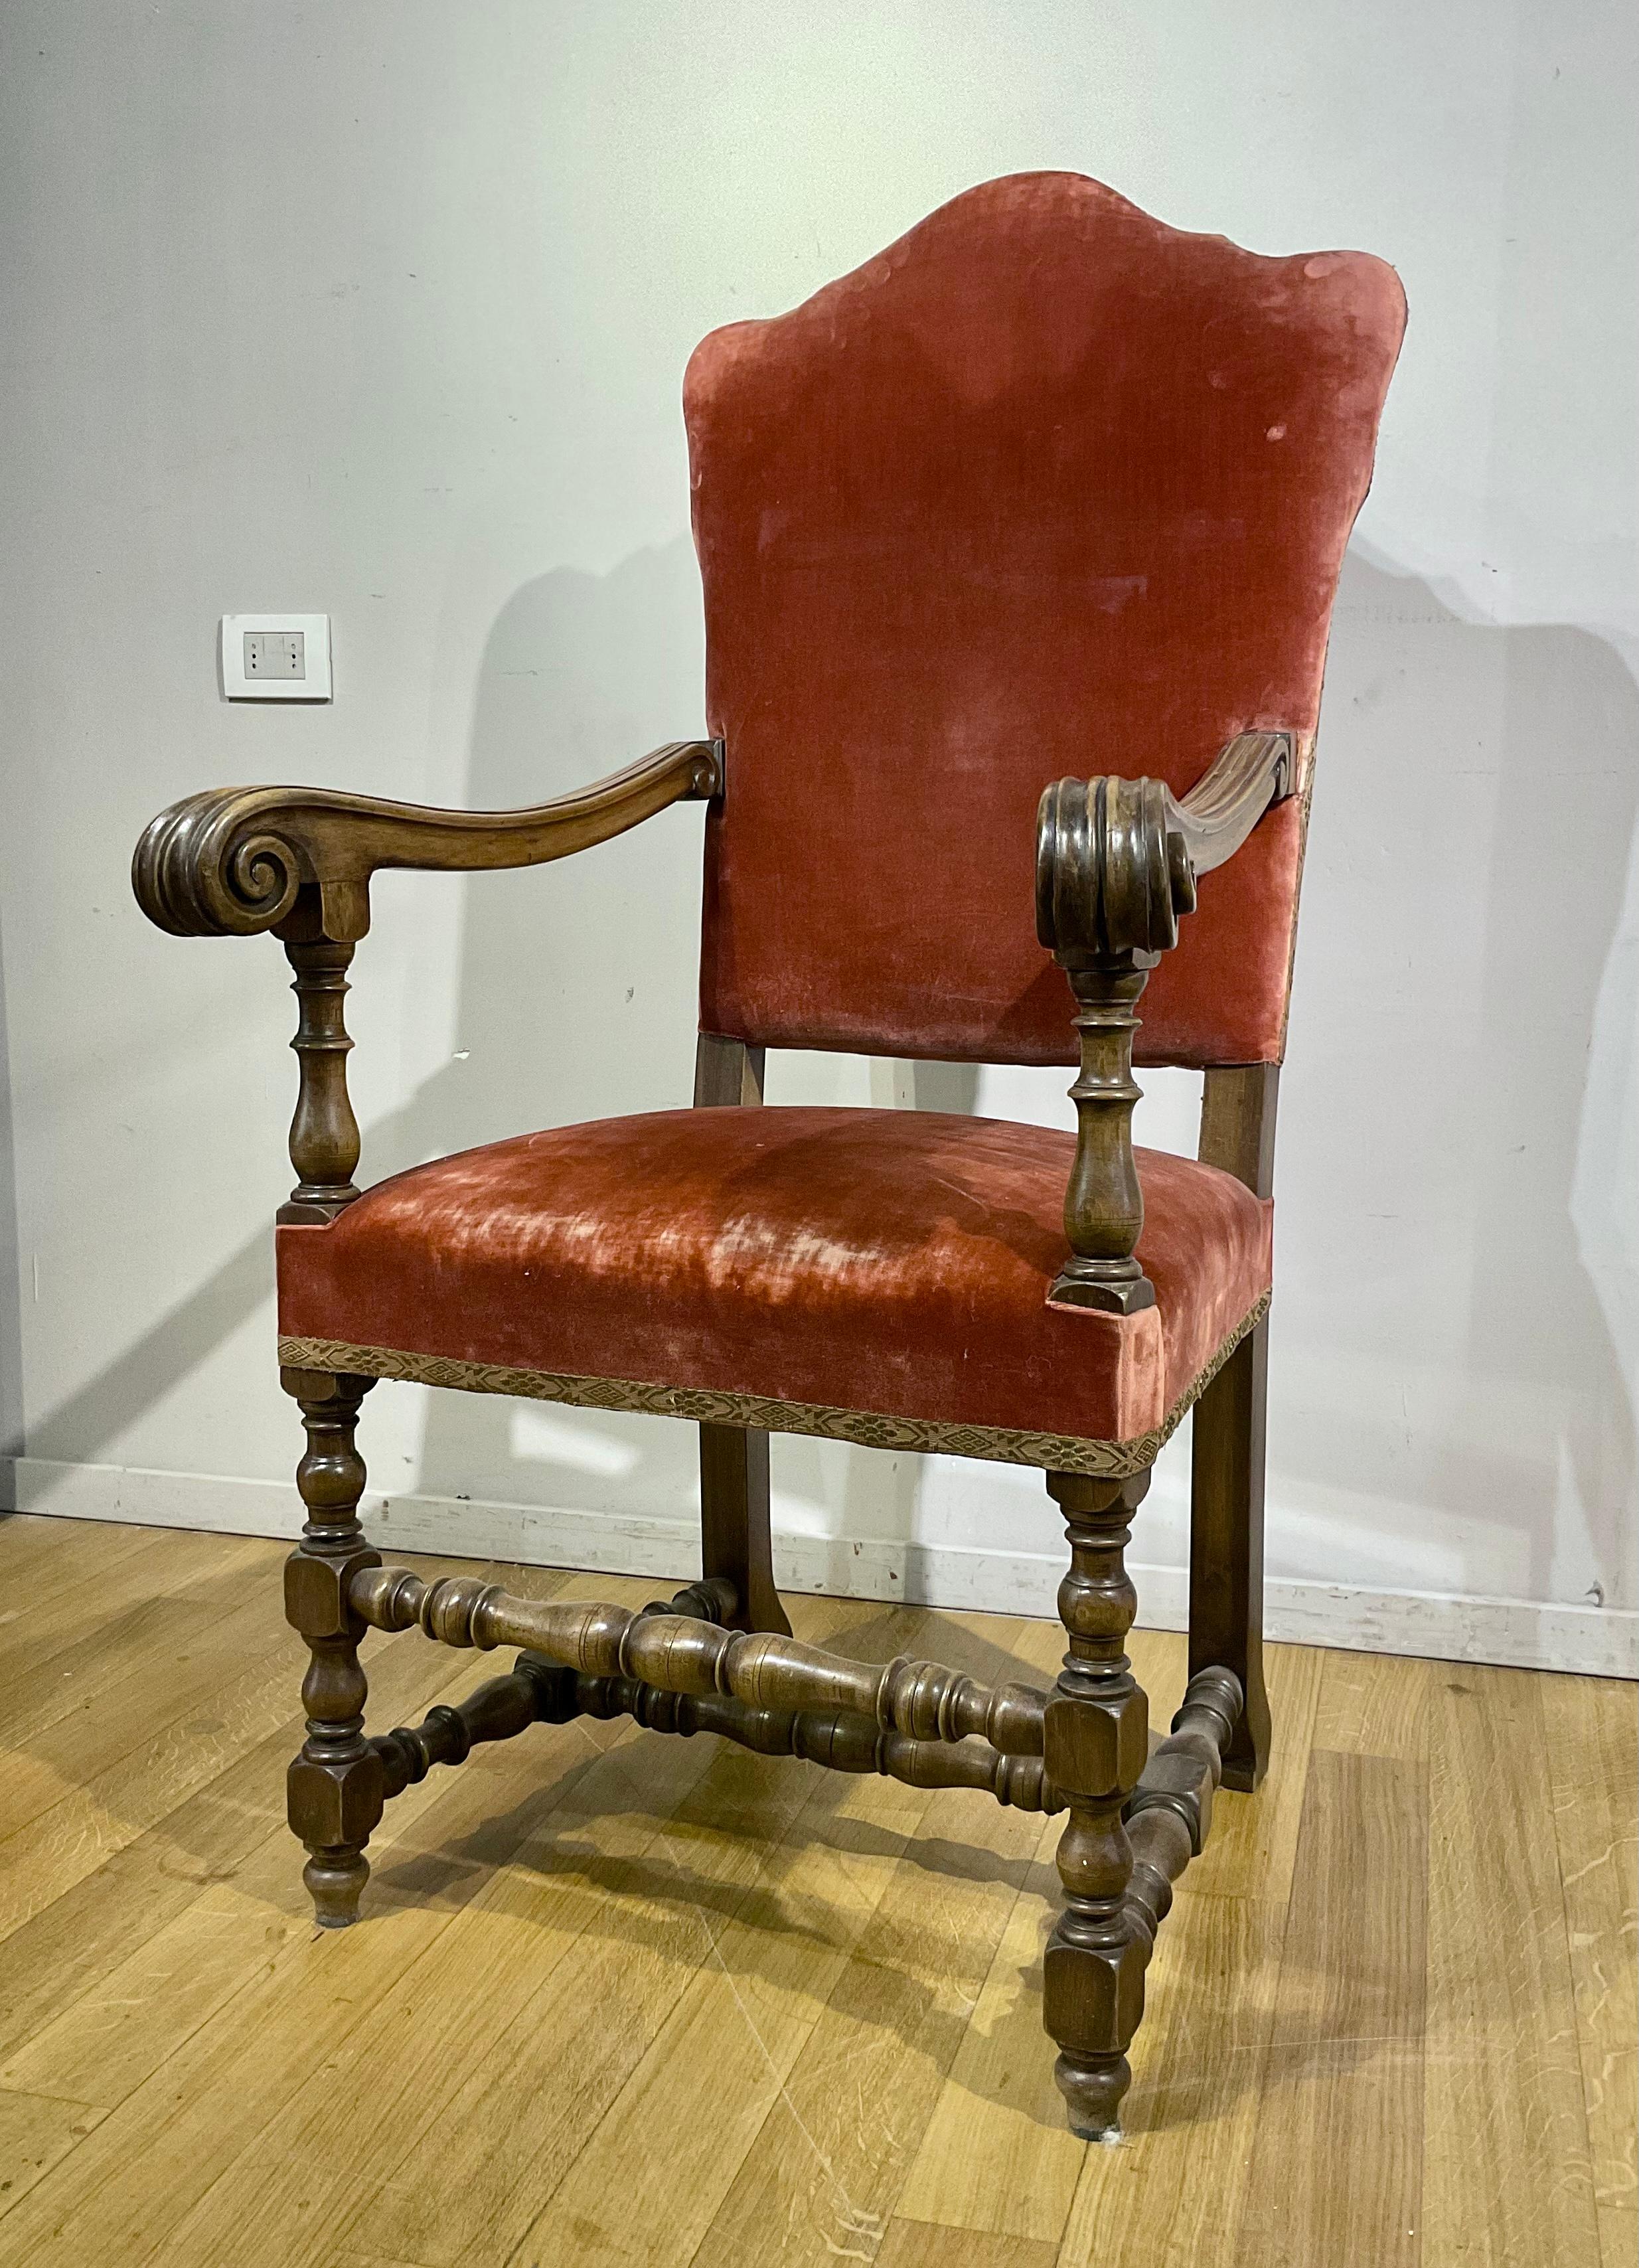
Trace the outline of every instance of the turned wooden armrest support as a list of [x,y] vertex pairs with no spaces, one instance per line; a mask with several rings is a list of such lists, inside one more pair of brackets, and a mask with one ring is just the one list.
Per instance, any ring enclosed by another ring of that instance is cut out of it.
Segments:
[[1077,1002],[1082,1064],[1070,1094],[1077,1108],[1077,1147],[1064,1208],[1070,1256],[1049,1292],[1049,1304],[1129,1313],[1154,1303],[1154,1293],[1135,1255],[1143,1223],[1142,1197],[1133,1157],[1130,1118],[1141,1094],[1131,1075],[1136,1002],[1160,954],[1178,943],[1180,918],[1195,908],[1197,878],[1234,855],[1269,806],[1297,790],[1298,740],[1289,731],[1244,733],[1226,747],[1198,784],[1180,800],[1160,781],[1115,777],[1055,782],[1043,792],[1038,815],[1036,902],[1038,936],[1064,969]]
[[283,1221],[327,1221],[357,1194],[352,1180],[361,1143],[346,1088],[345,980],[355,946],[370,928],[370,877],[384,867],[451,873],[501,870],[549,862],[616,836],[676,801],[708,799],[723,786],[723,744],[693,740],[668,744],[589,788],[533,807],[506,813],[459,813],[318,789],[273,787],[212,790],[184,799],[153,819],[138,842],[132,865],[133,891],[148,918],[172,934],[195,936],[278,934],[296,974],[301,1086],[289,1145],[298,1183],[279,1217]]

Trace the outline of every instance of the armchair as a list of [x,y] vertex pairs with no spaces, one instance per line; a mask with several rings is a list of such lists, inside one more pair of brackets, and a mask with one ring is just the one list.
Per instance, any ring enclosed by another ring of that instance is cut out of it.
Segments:
[[[296,973],[299,1090],[290,1147],[298,1182],[278,1216],[280,1364],[309,1438],[297,1476],[308,1521],[288,1569],[287,1612],[311,1652],[289,1808],[320,1924],[356,1918],[372,1828],[403,1786],[537,1720],[628,1714],[643,1724],[1068,1815],[1057,1855],[1065,1902],[1047,1955],[1043,2009],[1072,2126],[1091,2136],[1115,2129],[1154,1937],[1224,1785],[1255,1787],[1271,1737],[1260,1662],[1263,1424],[1275,1110],[1327,620],[1404,320],[1393,271],[1357,254],[1275,260],[1169,230],[1083,177],[1044,173],[988,183],[937,212],[888,253],[786,316],[714,333],[691,362],[685,398],[708,624],[709,739],[673,743],[582,793],[518,813],[459,814],[298,788],[207,792],[158,816],[136,847],[134,887],[150,918],[178,935],[277,934]],[[695,1107],[515,1138],[357,1189],[342,1001],[378,868],[500,869],[565,857],[690,799],[709,802]],[[702,1578],[641,1615],[384,1566],[359,1526],[361,1399],[383,1377],[693,1419],[701,1432]],[[856,1662],[792,1638],[772,1577],[767,1452],[772,1431],[1036,1465],[1067,1521],[1064,1666],[1052,1690],[982,1685],[929,1661]],[[996,1062],[1076,1062],[1076,1133],[931,1113],[759,1108],[768,1044]],[[1137,1604],[1122,1552],[1160,1446],[1194,1410],[1188,1692],[1154,1752],[1124,1645]],[[361,1637],[415,1624],[447,1646],[520,1648],[511,1670],[417,1727],[367,1734]],[[1134,1149],[1135,1057],[1205,1071],[1199,1160]],[[1142,751],[1155,777],[1087,776],[1086,752]]]

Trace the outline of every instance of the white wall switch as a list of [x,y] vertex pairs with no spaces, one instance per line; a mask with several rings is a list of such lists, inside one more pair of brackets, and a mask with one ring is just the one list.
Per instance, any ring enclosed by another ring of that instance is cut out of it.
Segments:
[[228,615],[221,618],[220,659],[223,693],[228,700],[330,701],[332,696],[329,618],[326,615]]

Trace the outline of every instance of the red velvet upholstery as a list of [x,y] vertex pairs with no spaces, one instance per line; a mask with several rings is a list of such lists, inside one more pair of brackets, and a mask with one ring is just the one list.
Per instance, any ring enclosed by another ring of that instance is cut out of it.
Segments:
[[[1068,992],[1033,932],[1033,821],[1040,787],[1062,773],[1146,772],[1185,791],[1243,727],[1315,727],[1330,609],[1347,534],[1367,488],[1378,416],[1404,324],[1403,294],[1392,269],[1354,252],[1271,258],[1165,226],[1083,176],[1044,173],[989,182],[941,209],[887,251],[786,315],[718,330],[695,350],[684,395],[709,637],[709,719],[727,744],[727,796],[709,817],[702,1027],[768,1043],[995,1061],[1072,1061]],[[1296,800],[1271,814],[1237,858],[1202,883],[1200,909],[1148,986],[1139,1058],[1197,1064],[1277,1060],[1282,1051],[1303,829]]]
[[503,1142],[416,1168],[370,1189],[328,1226],[286,1226],[278,1231],[281,1333],[539,1372],[642,1381],[929,1420],[1122,1440],[1153,1429],[1269,1286],[1270,1211],[1231,1176],[1187,1160],[1140,1152],[1148,1219],[1138,1253],[1157,1289],[1158,1307],[1130,1317],[1047,1309],[1045,1294],[1066,1250],[1061,1215],[1074,1141],[1055,1130],[936,1114],[790,1108],[672,1112],[577,1125]]

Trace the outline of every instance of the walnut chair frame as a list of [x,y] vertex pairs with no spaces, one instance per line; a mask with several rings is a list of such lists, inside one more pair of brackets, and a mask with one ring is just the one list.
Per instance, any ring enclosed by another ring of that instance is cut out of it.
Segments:
[[[354,1440],[359,1407],[375,1376],[322,1362],[323,1345],[282,1342],[283,1384],[299,1403],[309,1444],[297,1471],[307,1522],[287,1569],[286,1610],[312,1657],[302,1689],[308,1733],[289,1775],[289,1820],[310,1853],[305,1876],[322,1926],[353,1922],[368,1873],[365,1845],[391,1797],[483,1742],[584,1713],[687,1735],[706,1729],[759,1751],[931,1786],[988,1787],[1002,1804],[1068,1815],[1057,1854],[1065,1899],[1045,1958],[1044,2014],[1073,2128],[1089,2137],[1115,2132],[1149,1959],[1175,1883],[1208,1835],[1216,1788],[1254,1789],[1267,1765],[1270,1729],[1260,1657],[1266,1324],[1261,1308],[1195,1384],[1188,1689],[1170,1734],[1150,1750],[1146,1704],[1123,1647],[1137,1604],[1122,1556],[1160,1440],[1107,1446],[1099,1469],[1047,1469],[1047,1487],[1066,1521],[1070,1561],[1058,1595],[1068,1651],[1053,1689],[984,1685],[929,1661],[856,1662],[793,1639],[773,1580],[766,1430],[700,1413],[703,1575],[671,1601],[643,1609],[526,1601],[473,1578],[432,1581],[381,1563],[358,1521],[365,1470]],[[193,796],[155,819],[136,847],[133,886],[149,918],[180,936],[276,934],[295,973],[299,1092],[289,1143],[297,1181],[280,1220],[325,1224],[353,1202],[361,1139],[347,1092],[344,999],[355,947],[368,932],[370,877],[382,868],[468,872],[544,864],[620,835],[677,801],[721,797],[731,777],[721,740],[671,743],[584,792],[515,813],[466,814],[309,789],[227,790]],[[1155,1299],[1136,1256],[1143,1209],[1133,1150],[1133,1037],[1145,982],[1194,904],[1197,877],[1231,858],[1274,804],[1306,792],[1307,744],[1296,730],[1242,733],[1181,799],[1149,778],[1059,779],[1040,799],[1036,863],[1037,932],[1069,978],[1082,1065],[1072,1090],[1078,1128],[1055,1303],[1132,1314]],[[362,1636],[415,1625],[449,1646],[520,1648],[511,1671],[414,1727],[367,1734]],[[1270,1195],[1278,1070],[1260,1064],[1206,1071],[1199,1154],[1263,1197]],[[695,1103],[703,1108],[761,1102],[763,1049],[709,1031],[699,1037]],[[695,1415],[684,1393],[664,1406]]]

